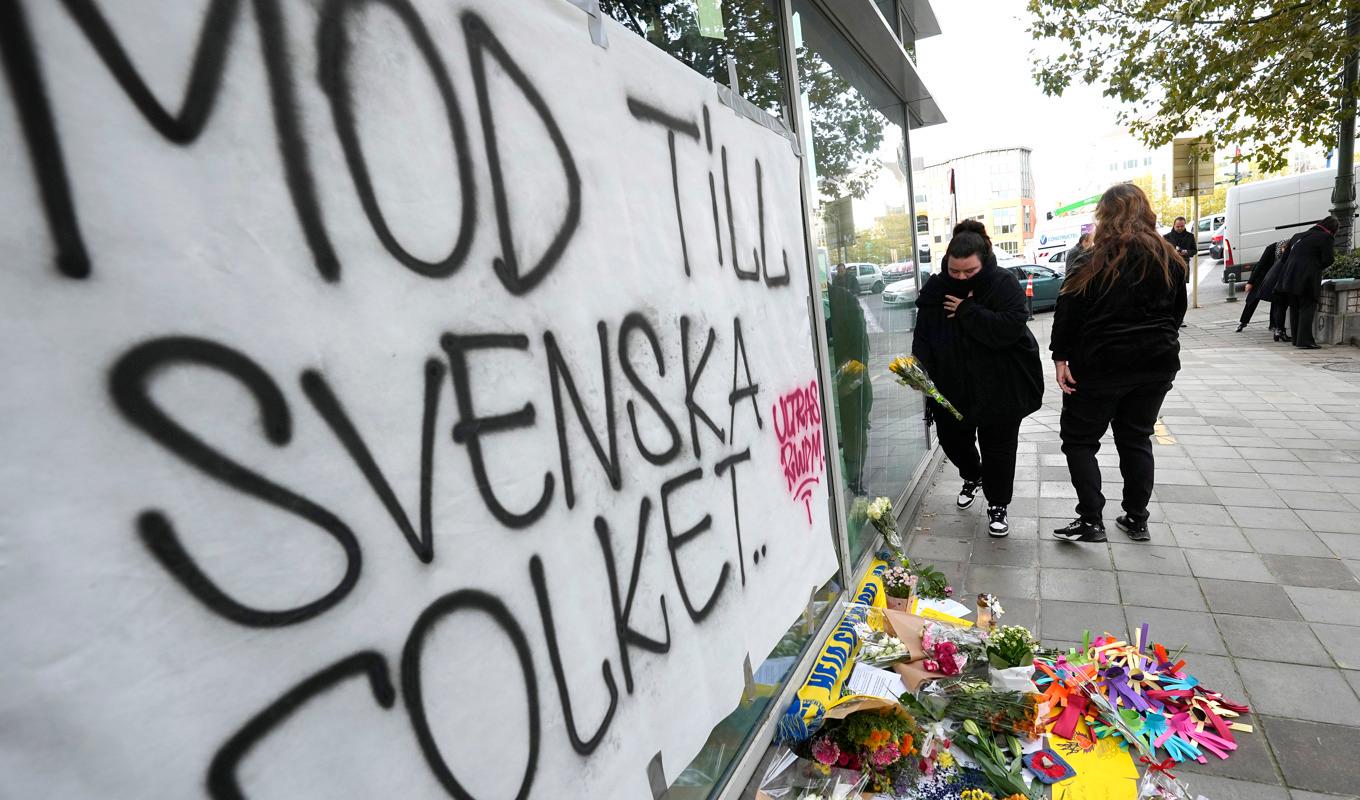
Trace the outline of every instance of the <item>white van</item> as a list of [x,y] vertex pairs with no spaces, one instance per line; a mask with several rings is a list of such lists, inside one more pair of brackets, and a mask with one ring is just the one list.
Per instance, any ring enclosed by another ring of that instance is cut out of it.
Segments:
[[1034,237],[1027,248],[1027,261],[1036,264],[1060,263],[1068,250],[1075,246],[1081,235],[1094,228],[1094,213],[1057,217],[1041,221],[1036,228]]
[[1334,169],[1288,176],[1228,187],[1225,212],[1227,219],[1223,231],[1224,282],[1231,280],[1239,282],[1249,279],[1251,267],[1257,262],[1266,247],[1301,231],[1329,214],[1332,206],[1331,195],[1335,182],[1336,173]]

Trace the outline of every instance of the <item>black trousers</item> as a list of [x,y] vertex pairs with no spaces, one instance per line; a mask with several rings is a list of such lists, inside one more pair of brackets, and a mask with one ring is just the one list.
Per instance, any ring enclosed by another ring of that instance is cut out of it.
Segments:
[[1314,331],[1314,320],[1318,301],[1314,298],[1291,295],[1289,303],[1290,313],[1290,323],[1295,347],[1307,347],[1315,344]]
[[1240,325],[1245,326],[1249,324],[1260,302],[1260,297],[1258,292],[1253,291],[1249,293],[1245,300],[1242,314],[1240,318]]
[[1147,508],[1154,486],[1154,459],[1151,438],[1164,399],[1171,387],[1171,383],[1159,381],[1126,387],[1102,389],[1079,388],[1074,394],[1064,395],[1060,427],[1062,448],[1078,498],[1076,510],[1081,519],[1091,522],[1102,522],[1105,498],[1102,492],[1102,478],[1097,460],[1101,437],[1112,427],[1123,483],[1123,510],[1133,521],[1146,521],[1149,513]]
[[945,411],[937,410],[933,417],[941,446],[949,460],[958,468],[961,478],[966,481],[980,481],[989,505],[1008,506],[1012,500],[1018,441],[1021,420],[980,425],[971,424],[967,418],[961,422]]
[[1284,300],[1277,299],[1271,301],[1270,310],[1270,328],[1277,332],[1283,333],[1289,330],[1286,326],[1286,315],[1289,308],[1289,303]]

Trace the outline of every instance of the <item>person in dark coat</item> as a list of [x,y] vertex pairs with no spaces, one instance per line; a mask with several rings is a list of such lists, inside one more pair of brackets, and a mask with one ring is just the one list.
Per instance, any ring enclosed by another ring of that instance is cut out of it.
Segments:
[[1186,217],[1180,216],[1174,220],[1172,230],[1165,234],[1165,238],[1176,250],[1183,260],[1188,261],[1195,253],[1197,249],[1197,242],[1195,234],[1186,229]]
[[1148,540],[1148,505],[1154,486],[1154,457],[1150,438],[1163,401],[1179,369],[1179,332],[1187,307],[1185,262],[1170,242],[1157,235],[1155,215],[1143,191],[1133,184],[1118,184],[1105,192],[1097,207],[1094,247],[1068,270],[1052,323],[1051,347],[1058,385],[1064,394],[1059,433],[1077,497],[1077,519],[1052,535],[1065,541],[1105,542],[1103,515],[1105,500],[1097,456],[1105,430],[1112,427],[1124,483],[1123,514],[1115,522],[1132,540]]
[[[1252,268],[1250,279],[1246,287],[1247,293],[1242,314],[1236,332],[1242,332],[1250,322],[1264,294],[1263,289],[1274,268],[1283,264],[1282,256],[1288,243],[1288,239],[1266,246],[1257,262]],[[1283,328],[1283,319],[1284,311],[1287,307],[1287,301],[1271,301],[1270,320],[1270,331],[1276,334],[1276,341],[1280,340],[1279,333]],[[1277,305],[1279,310],[1277,319]]]
[[1038,345],[1027,326],[1026,298],[1017,278],[997,265],[991,242],[982,223],[968,219],[955,228],[939,273],[932,276],[922,289],[917,302],[918,314],[912,349],[941,392],[964,415],[961,422],[929,400],[941,446],[964,480],[956,503],[961,509],[971,506],[980,487],[988,501],[989,535],[1000,537],[1008,534],[1007,508],[1012,498],[1019,432],[1022,419],[1041,407],[1043,390],[1042,368]]
[[1322,273],[1335,261],[1334,237],[1340,223],[1335,216],[1328,216],[1307,231],[1295,237],[1282,278],[1282,288],[1289,294],[1291,303],[1294,347],[1305,349],[1320,349],[1314,338],[1314,319],[1321,292]]
[[[1274,264],[1259,286],[1260,298],[1271,302],[1271,323],[1275,330],[1274,337],[1275,342],[1292,342],[1291,328],[1296,327],[1297,310],[1291,307],[1290,296],[1282,287],[1283,279],[1287,266],[1289,254],[1295,241],[1302,237],[1301,233],[1275,245]],[[1288,313],[1289,325],[1285,324]]]
[[872,382],[863,373],[868,364],[870,349],[864,312],[858,298],[858,281],[853,268],[839,265],[829,291],[831,339],[831,349],[837,375],[848,374],[862,376],[857,380],[848,380],[837,384],[836,406],[845,480],[853,494],[864,495],[868,492],[863,483],[863,475],[867,457],[869,420],[873,402]]

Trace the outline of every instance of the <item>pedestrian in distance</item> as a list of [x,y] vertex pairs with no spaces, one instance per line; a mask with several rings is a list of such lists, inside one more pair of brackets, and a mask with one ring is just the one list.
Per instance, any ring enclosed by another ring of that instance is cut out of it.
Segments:
[[1329,215],[1308,230],[1294,237],[1282,277],[1282,288],[1290,295],[1291,321],[1294,347],[1304,349],[1321,349],[1314,339],[1314,320],[1321,293],[1322,274],[1334,261],[1334,236],[1339,227],[1338,218]]
[[1052,322],[1051,349],[1063,402],[1060,424],[1062,447],[1077,496],[1076,520],[1052,533],[1056,538],[1076,542],[1106,542],[1103,514],[1105,499],[1097,456],[1103,434],[1112,427],[1123,482],[1123,514],[1115,522],[1132,540],[1148,541],[1148,504],[1154,487],[1154,457],[1150,438],[1164,399],[1179,369],[1179,330],[1187,309],[1186,265],[1174,243],[1157,235],[1156,217],[1145,194],[1133,184],[1118,184],[1104,193],[1097,207],[1093,249],[1067,272]]
[[1282,240],[1266,247],[1257,263],[1252,267],[1250,279],[1246,285],[1246,296],[1243,311],[1236,332],[1242,332],[1250,322],[1259,304],[1263,300],[1270,302],[1269,325],[1276,341],[1281,341],[1283,333],[1285,341],[1290,341],[1285,325],[1285,316],[1288,305],[1287,297],[1282,295],[1276,300],[1275,295],[1275,288],[1278,282],[1277,268],[1283,267],[1284,258],[1288,251],[1289,240]]
[[1187,221],[1185,217],[1179,216],[1174,220],[1172,230],[1165,234],[1165,238],[1174,248],[1184,261],[1188,262],[1197,250],[1197,241],[1195,235],[1187,229]]
[[1092,245],[1093,235],[1091,231],[1086,231],[1081,234],[1076,244],[1068,250],[1064,258],[1064,262],[1069,264],[1081,254],[1089,250]]
[[998,267],[985,227],[978,221],[966,220],[955,227],[940,269],[921,289],[912,349],[943,395],[963,414],[962,422],[928,399],[928,409],[935,422],[941,447],[964,481],[956,502],[960,509],[971,507],[980,488],[988,503],[988,535],[1004,538],[1009,532],[1007,508],[1012,499],[1021,420],[1041,407],[1043,390],[1042,366],[1038,345],[1026,324],[1026,298],[1015,275]]

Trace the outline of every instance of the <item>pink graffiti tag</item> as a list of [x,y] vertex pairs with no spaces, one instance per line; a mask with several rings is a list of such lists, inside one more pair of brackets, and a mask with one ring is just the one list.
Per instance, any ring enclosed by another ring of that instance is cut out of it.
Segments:
[[791,497],[804,503],[810,525],[812,522],[811,504],[812,489],[819,484],[825,469],[825,454],[822,437],[820,400],[817,381],[813,380],[805,386],[797,388],[779,397],[772,409],[773,426],[780,444],[780,463]]

